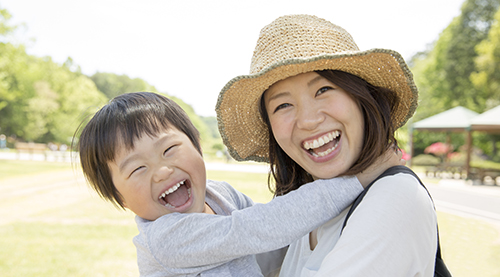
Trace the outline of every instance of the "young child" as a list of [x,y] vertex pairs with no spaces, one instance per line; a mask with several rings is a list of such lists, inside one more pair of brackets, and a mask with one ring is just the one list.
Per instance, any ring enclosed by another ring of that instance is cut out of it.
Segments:
[[[283,252],[269,252],[285,247],[337,215],[348,206],[363,189],[357,177],[345,177],[326,180],[317,180],[283,197],[277,197],[268,203],[254,205],[251,199],[235,190],[227,183],[207,180],[198,132],[182,109],[170,99],[155,93],[142,92],[119,95],[98,111],[82,131],[79,141],[80,160],[84,174],[90,185],[101,197],[122,208],[127,208],[136,214],[136,222],[140,233],[133,240],[137,250],[140,276],[266,276],[280,267]],[[390,166],[401,163],[400,158],[393,154],[388,161],[359,177],[365,185]],[[264,257],[254,255],[267,252]]]

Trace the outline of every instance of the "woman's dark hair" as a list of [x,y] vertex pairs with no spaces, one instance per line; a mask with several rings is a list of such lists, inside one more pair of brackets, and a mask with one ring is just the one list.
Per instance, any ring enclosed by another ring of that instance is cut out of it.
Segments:
[[[325,70],[323,71],[315,71],[321,76],[343,89],[359,106],[364,119],[364,137],[362,149],[360,155],[351,168],[350,168],[340,176],[353,175],[358,174],[367,168],[380,156],[393,145],[398,145],[394,136],[395,128],[391,119],[393,112],[392,108],[395,107],[399,100],[396,94],[390,89],[374,86],[359,77],[345,72],[333,70]],[[269,134],[269,160],[271,169],[271,173],[275,182],[275,187],[274,192],[276,196],[285,194],[300,187],[303,184],[313,181],[312,176],[307,172],[284,152],[275,140],[269,120],[265,105],[264,97],[262,95],[260,103],[260,112],[262,117],[268,128]]]
[[180,106],[168,98],[155,93],[145,92],[123,94],[114,98],[97,112],[83,129],[78,142],[78,147],[82,169],[87,180],[92,188],[103,198],[124,209],[123,199],[113,183],[108,163],[114,161],[119,146],[128,150],[133,149],[135,141],[144,135],[155,136],[161,132],[170,128],[175,128],[186,134],[201,155],[200,136],[198,131]]

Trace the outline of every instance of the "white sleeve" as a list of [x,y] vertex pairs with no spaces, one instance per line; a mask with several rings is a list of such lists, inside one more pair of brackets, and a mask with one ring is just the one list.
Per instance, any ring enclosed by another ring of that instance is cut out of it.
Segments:
[[434,276],[434,263],[437,246],[437,221],[435,211],[430,197],[427,192],[413,176],[406,174],[397,174],[380,179],[373,185],[350,217],[347,224],[334,248],[325,258],[315,276],[352,276]]

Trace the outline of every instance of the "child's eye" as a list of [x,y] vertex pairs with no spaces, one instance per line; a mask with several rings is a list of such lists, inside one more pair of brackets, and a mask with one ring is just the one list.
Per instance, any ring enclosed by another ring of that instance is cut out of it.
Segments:
[[275,113],[280,110],[290,106],[292,106],[288,103],[284,103],[279,105],[275,108],[275,109],[273,113]]
[[166,154],[173,149],[176,145],[175,145],[168,147],[164,152],[163,154],[165,155]]
[[329,90],[334,89],[333,87],[326,86],[321,88],[317,91],[316,95],[320,95]]
[[129,177],[133,175],[133,174],[137,172],[141,169],[145,167],[143,166],[141,166],[136,168],[130,173]]

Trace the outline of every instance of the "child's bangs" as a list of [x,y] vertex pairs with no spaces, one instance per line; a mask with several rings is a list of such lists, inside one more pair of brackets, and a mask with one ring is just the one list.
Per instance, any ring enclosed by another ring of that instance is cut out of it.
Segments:
[[116,130],[110,134],[117,134],[118,137],[114,138],[112,143],[115,144],[111,148],[116,150],[116,147],[125,147],[126,150],[134,149],[134,142],[145,135],[152,137],[156,136],[160,133],[172,127],[170,123],[167,119],[169,116],[164,112],[162,108],[149,103],[144,105],[132,108],[124,109],[121,118],[117,118],[114,128]]
[[141,111],[130,114],[125,118],[123,123],[116,127],[119,129],[115,132],[121,136],[117,139],[124,145],[128,151],[134,148],[134,142],[142,137],[142,136],[147,135],[151,137],[157,136],[160,133],[172,127],[167,119],[166,115],[161,113],[148,111]]

